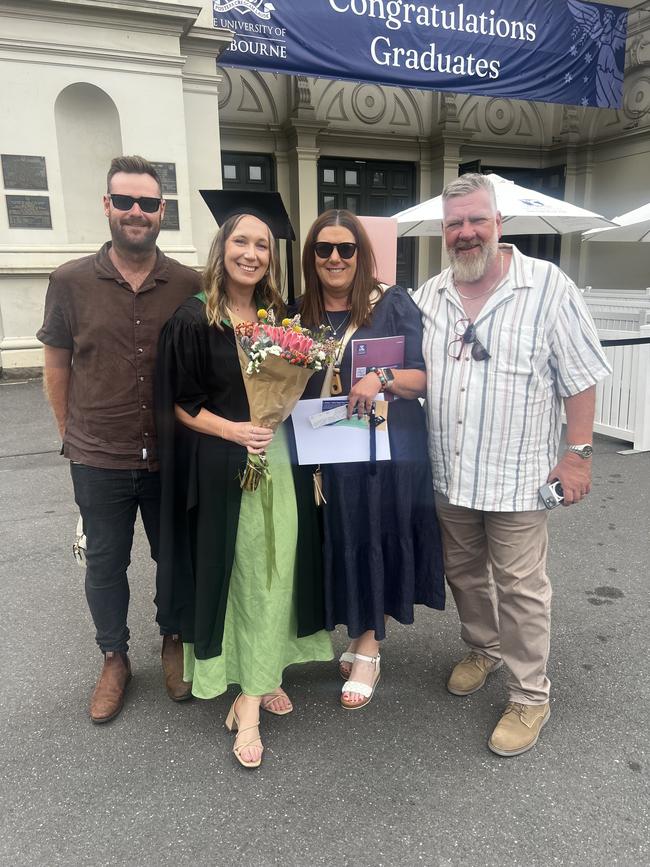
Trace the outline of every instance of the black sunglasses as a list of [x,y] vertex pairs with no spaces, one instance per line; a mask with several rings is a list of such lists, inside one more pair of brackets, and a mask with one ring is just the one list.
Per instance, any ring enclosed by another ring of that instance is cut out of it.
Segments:
[[[456,322],[454,327],[455,333],[459,336],[450,342],[448,348],[448,355],[456,360],[460,360],[462,353],[463,347],[468,344],[472,344],[471,354],[473,359],[477,361],[483,361],[489,359],[490,355],[486,348],[480,342],[476,334],[476,328],[474,323],[470,323],[468,319],[461,319]],[[462,330],[459,331],[459,325]]]
[[127,211],[131,210],[136,202],[139,206],[141,211],[147,213],[154,213],[159,210],[161,203],[161,198],[153,197],[144,197],[136,198],[128,195],[118,194],[108,194],[114,207],[121,211]]
[[330,258],[335,247],[341,259],[347,260],[352,258],[356,254],[358,244],[352,242],[332,243],[328,242],[316,242],[313,246],[314,251],[319,258],[326,259]]

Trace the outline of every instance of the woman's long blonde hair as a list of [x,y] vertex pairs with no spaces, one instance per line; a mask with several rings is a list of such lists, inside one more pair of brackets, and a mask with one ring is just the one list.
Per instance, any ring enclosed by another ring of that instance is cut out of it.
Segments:
[[[203,289],[206,299],[206,314],[210,325],[223,329],[222,320],[228,318],[227,308],[228,300],[226,292],[226,284],[227,276],[224,265],[224,256],[226,240],[230,237],[245,214],[236,214],[225,221],[217,233],[212,243],[202,278]],[[267,309],[273,309],[277,319],[284,315],[285,305],[280,292],[280,267],[273,235],[268,227],[270,261],[268,271],[255,287],[255,303]]]

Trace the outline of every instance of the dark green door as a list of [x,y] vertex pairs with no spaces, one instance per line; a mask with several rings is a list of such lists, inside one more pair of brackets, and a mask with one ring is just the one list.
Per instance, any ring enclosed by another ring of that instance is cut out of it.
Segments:
[[[319,214],[331,208],[346,209],[363,216],[389,216],[414,204],[415,186],[415,167],[411,163],[353,160],[333,158],[320,158],[318,165],[318,180]],[[399,238],[397,248],[397,282],[407,288],[413,287],[415,278],[415,240]]]
[[275,175],[272,157],[264,154],[225,152],[221,153],[223,189],[275,191]]

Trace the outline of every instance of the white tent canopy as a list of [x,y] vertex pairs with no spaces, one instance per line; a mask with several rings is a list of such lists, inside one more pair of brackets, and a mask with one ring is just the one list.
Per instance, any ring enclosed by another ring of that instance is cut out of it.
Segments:
[[[590,229],[610,227],[612,223],[604,217],[566,202],[520,186],[496,174],[487,175],[494,185],[498,209],[502,215],[504,235],[544,234],[561,234],[584,231]],[[442,236],[442,196],[438,196],[394,215],[398,223],[398,236]]]
[[650,242],[650,202],[638,208],[612,219],[616,226],[595,230],[585,233],[582,240],[616,242]]

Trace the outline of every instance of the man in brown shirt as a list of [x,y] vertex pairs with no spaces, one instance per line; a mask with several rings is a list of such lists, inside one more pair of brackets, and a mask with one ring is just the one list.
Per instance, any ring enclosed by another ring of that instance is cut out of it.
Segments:
[[[153,376],[159,331],[178,306],[189,296],[200,291],[200,277],[195,271],[165,256],[156,245],[165,208],[159,176],[149,161],[135,157],[118,157],[111,162],[103,204],[112,237],[96,255],[66,263],[52,273],[46,297],[44,323],[37,336],[45,345],[45,386],[63,442],[63,453],[70,461],[75,498],[81,512],[87,544],[86,596],[96,629],[96,640],[106,659],[91,700],[90,715],[93,723],[107,722],[120,712],[132,670],[127,654],[130,633],[127,624],[129,589],[127,577],[135,521],[139,507],[154,561],[157,557],[159,534],[159,474],[153,407]],[[192,685],[183,681],[183,647],[176,623],[160,624],[163,637],[162,658],[167,691],[174,701],[190,698]]]

